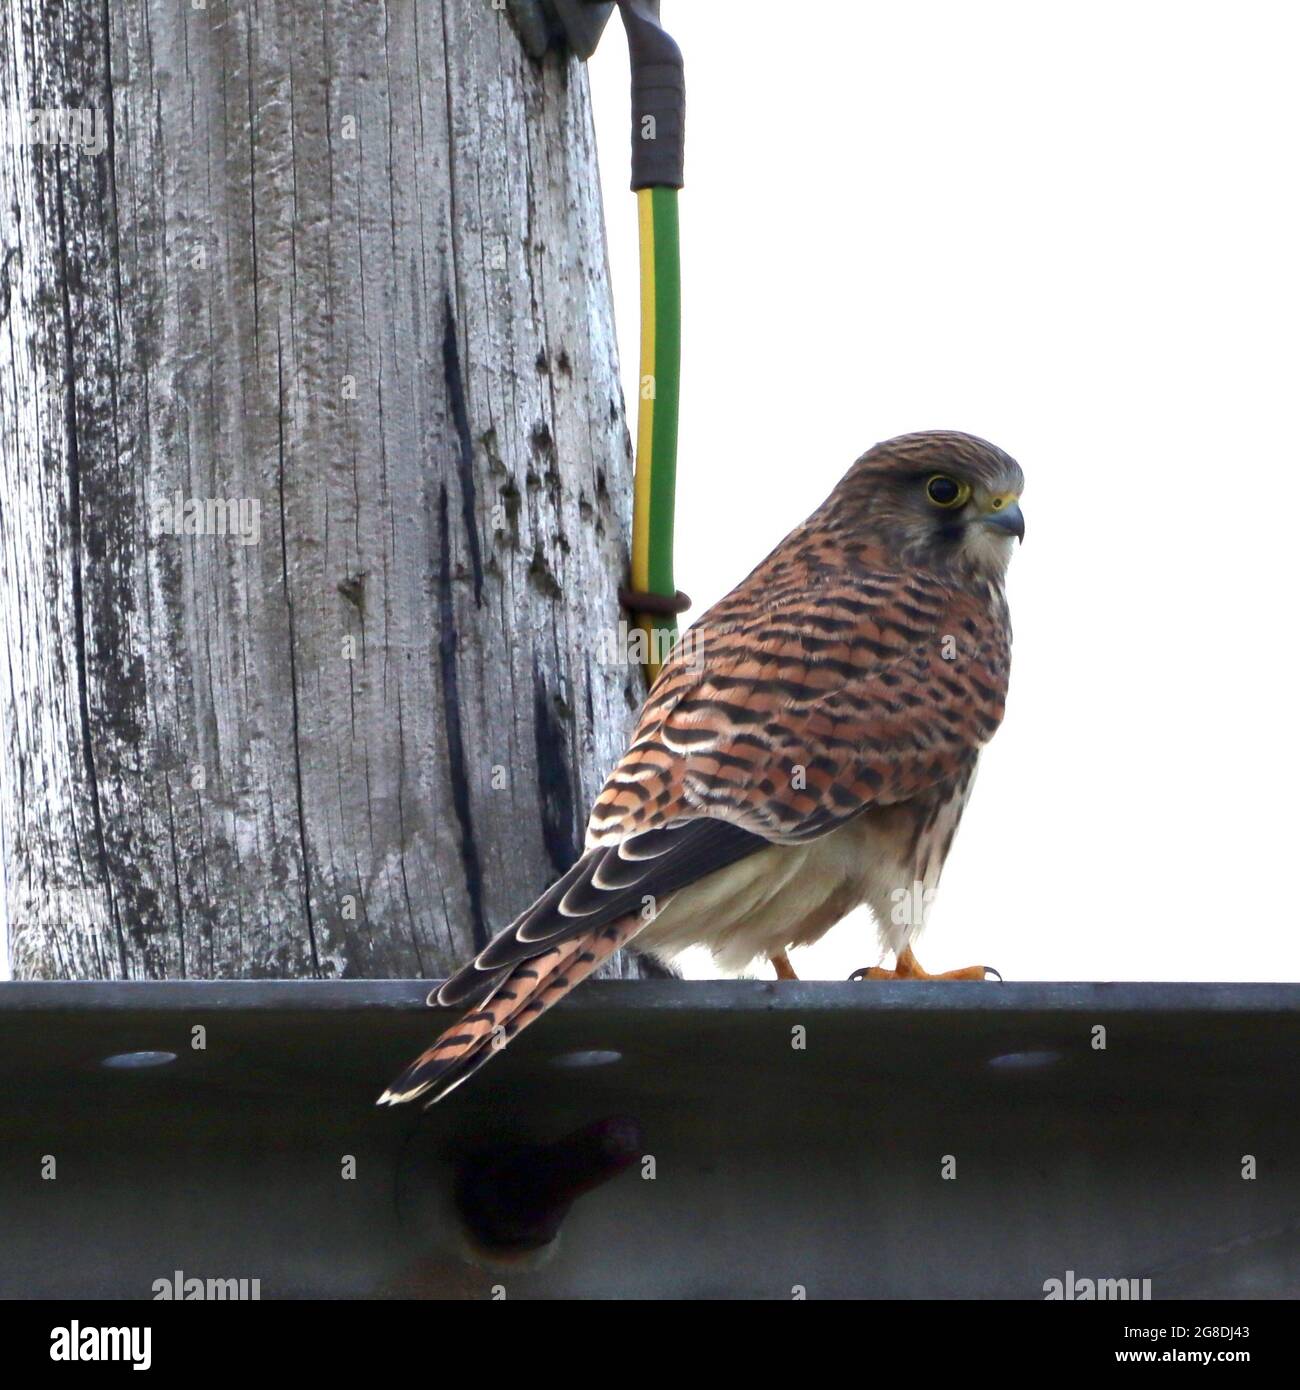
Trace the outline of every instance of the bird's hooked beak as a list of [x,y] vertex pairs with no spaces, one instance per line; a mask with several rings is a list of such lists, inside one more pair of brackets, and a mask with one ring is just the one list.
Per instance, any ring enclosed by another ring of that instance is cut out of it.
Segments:
[[1005,493],[992,496],[984,508],[979,519],[993,529],[1015,537],[1022,542],[1025,534],[1025,524],[1023,514],[1018,503],[1018,495],[1013,493]]

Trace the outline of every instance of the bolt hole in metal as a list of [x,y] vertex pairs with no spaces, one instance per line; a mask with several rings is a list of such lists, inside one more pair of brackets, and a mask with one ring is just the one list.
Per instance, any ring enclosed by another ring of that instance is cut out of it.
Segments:
[[623,1060],[623,1055],[620,1051],[605,1049],[590,1049],[586,1050],[575,1050],[558,1055],[550,1059],[550,1065],[563,1069],[589,1069],[613,1065]]
[[1008,1052],[990,1057],[987,1064],[992,1069],[1004,1072],[1022,1072],[1046,1069],[1056,1065],[1063,1060],[1064,1054],[1058,1050],[1043,1049]]
[[141,1050],[113,1054],[103,1058],[100,1064],[105,1069],[123,1071],[152,1069],[168,1065],[176,1061],[178,1056],[174,1052],[158,1050]]

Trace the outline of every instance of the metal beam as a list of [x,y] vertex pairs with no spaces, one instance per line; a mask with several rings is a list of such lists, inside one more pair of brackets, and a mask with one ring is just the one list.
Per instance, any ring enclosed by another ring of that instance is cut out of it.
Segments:
[[[6,1216],[0,1295],[146,1297],[175,1278],[260,1280],[261,1296],[484,1296],[503,1283],[510,1297],[756,1296],[1039,1297],[1050,1278],[1151,1278],[1154,1298],[1300,1294],[1300,986],[1261,984],[598,983],[586,986],[451,1098],[427,1114],[376,1111],[374,1096],[437,1026],[424,982],[269,982],[13,983],[0,986],[0,1208]],[[472,1257],[453,1200],[457,1164],[561,1137],[616,1115],[632,1119],[644,1137],[643,1161],[575,1205],[554,1245],[508,1268]],[[136,1053],[174,1054],[175,1061],[140,1067],[103,1064]]]

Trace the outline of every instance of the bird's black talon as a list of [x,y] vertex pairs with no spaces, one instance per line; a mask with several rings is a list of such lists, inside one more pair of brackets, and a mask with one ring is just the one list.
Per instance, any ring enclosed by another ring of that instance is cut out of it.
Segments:
[[873,967],[862,967],[852,972],[848,979],[851,981],[860,982],[867,978],[868,972]]
[[984,966],[986,981],[990,976],[996,979],[999,983],[1004,982],[1001,974],[994,967]]

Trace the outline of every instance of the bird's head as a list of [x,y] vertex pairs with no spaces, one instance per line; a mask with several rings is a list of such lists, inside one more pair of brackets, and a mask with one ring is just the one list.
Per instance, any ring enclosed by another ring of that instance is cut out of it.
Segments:
[[825,508],[838,530],[879,547],[905,565],[998,578],[1004,573],[1016,541],[1024,537],[1024,519],[1018,502],[1024,483],[1021,467],[1006,452],[983,440],[965,433],[936,431],[910,434],[879,443],[857,460],[830,496]]

